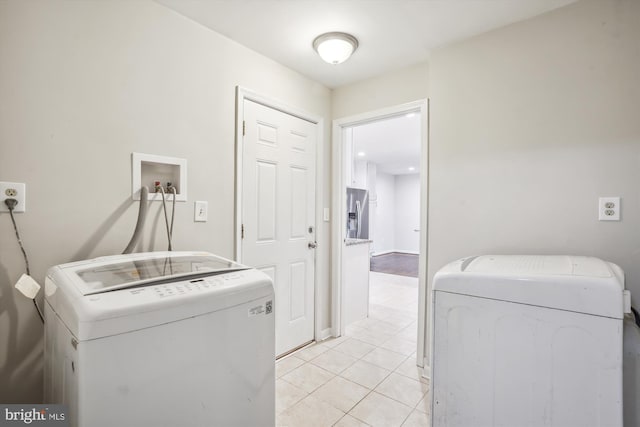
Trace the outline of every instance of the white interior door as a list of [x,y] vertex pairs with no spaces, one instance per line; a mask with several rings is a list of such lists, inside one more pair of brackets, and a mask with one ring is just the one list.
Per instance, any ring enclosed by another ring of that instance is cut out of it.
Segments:
[[243,263],[261,269],[273,279],[275,290],[276,355],[281,355],[314,340],[315,213],[316,145],[316,124],[245,99],[243,106],[244,116],[242,158],[242,231],[241,254]]

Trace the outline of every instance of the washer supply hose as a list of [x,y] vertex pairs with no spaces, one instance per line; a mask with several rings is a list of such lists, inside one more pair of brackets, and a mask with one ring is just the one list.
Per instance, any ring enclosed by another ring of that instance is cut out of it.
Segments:
[[128,254],[132,253],[139,241],[143,230],[147,215],[148,205],[148,187],[142,185],[140,192],[140,202],[138,216],[136,226],[133,234],[131,239],[129,243],[122,253],[124,254]]
[[172,209],[171,220],[170,224],[167,213],[166,202],[166,195],[169,194],[165,192],[163,187],[160,186],[156,188],[159,190],[162,195],[162,199],[165,222],[168,241],[168,251],[172,251],[172,237],[174,221],[175,213],[175,207],[177,191],[176,191],[175,187],[170,187],[171,191],[173,195],[172,204]]

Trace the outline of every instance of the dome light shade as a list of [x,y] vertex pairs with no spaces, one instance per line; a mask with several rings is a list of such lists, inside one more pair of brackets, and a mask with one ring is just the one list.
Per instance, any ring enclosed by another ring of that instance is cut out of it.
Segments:
[[318,36],[313,42],[313,47],[324,61],[331,64],[340,64],[348,59],[358,47],[358,40],[353,36],[349,34],[340,32],[330,32]]

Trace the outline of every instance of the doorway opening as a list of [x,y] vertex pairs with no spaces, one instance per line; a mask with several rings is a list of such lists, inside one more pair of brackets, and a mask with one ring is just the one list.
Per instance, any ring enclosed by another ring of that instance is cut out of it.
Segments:
[[428,105],[426,101],[415,102],[340,120],[334,121],[334,175],[337,179],[334,188],[334,230],[333,263],[337,267],[334,272],[334,334],[363,338],[383,347],[403,353],[415,353],[416,364],[421,367],[425,366],[425,310],[426,276],[427,130]]

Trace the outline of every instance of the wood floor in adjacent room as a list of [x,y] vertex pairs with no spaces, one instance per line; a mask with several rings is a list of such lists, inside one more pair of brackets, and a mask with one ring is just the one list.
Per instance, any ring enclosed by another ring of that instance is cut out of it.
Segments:
[[379,272],[389,274],[413,277],[418,277],[419,256],[416,254],[412,254],[396,252],[385,254],[371,257],[370,268],[372,272]]

